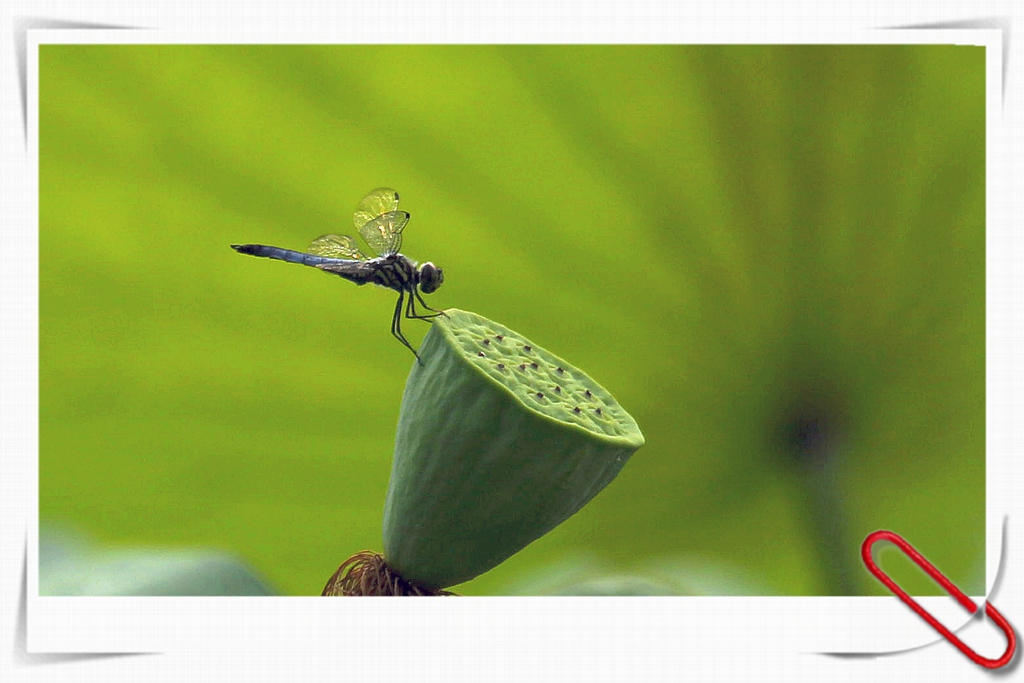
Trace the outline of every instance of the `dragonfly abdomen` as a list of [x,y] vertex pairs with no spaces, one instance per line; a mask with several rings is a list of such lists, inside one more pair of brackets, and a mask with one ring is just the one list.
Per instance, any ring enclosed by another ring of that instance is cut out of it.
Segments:
[[251,244],[231,245],[233,249],[244,254],[275,259],[293,263],[297,263],[309,266],[317,266],[329,264],[337,264],[343,260],[270,246]]

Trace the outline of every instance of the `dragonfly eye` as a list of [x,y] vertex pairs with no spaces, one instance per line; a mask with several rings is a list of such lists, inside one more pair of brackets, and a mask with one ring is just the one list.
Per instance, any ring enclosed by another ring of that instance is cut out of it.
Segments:
[[443,282],[443,271],[430,262],[426,262],[419,268],[419,288],[425,294],[429,294],[437,290]]

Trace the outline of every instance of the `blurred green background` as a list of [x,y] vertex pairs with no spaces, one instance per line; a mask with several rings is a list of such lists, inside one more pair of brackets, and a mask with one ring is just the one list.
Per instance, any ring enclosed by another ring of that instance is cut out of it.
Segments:
[[[414,357],[387,332],[395,294],[292,265],[240,256],[228,244],[254,242],[301,249],[322,232],[352,232],[351,213],[364,193],[382,184],[398,189],[411,216],[402,252],[444,267],[446,282],[427,302],[479,312],[520,332],[591,374],[637,419],[648,441],[611,485],[577,515],[494,570],[454,589],[464,595],[521,592],[552,577],[638,576],[655,566],[706,593],[885,594],[859,562],[859,542],[878,527],[898,531],[968,593],[984,592],[985,324],[984,48],[947,46],[250,46],[45,45],[40,50],[40,515],[43,523],[69,526],[111,546],[217,548],[242,558],[282,594],[317,595],[338,564],[356,551],[381,548],[381,518],[401,393]],[[915,594],[940,592],[922,573],[909,569],[897,579]],[[407,320],[403,330],[418,345],[428,325]]]

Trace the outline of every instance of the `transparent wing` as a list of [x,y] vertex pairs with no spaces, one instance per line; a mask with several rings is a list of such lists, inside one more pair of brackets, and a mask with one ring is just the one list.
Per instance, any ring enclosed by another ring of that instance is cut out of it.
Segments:
[[367,256],[361,252],[354,239],[347,235],[328,234],[315,238],[306,251],[310,254],[333,258],[367,260]]
[[361,231],[364,225],[383,215],[397,210],[399,202],[399,195],[394,189],[381,187],[374,189],[360,201],[354,213],[353,219],[355,228]]
[[400,249],[402,239],[401,234],[410,217],[409,213],[402,211],[391,211],[375,218],[366,223],[359,228],[359,232],[368,245],[379,255],[385,255],[395,253]]

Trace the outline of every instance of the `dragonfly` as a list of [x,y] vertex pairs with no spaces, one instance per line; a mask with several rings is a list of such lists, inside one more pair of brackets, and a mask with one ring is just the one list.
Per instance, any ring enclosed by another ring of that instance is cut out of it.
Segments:
[[[306,265],[337,275],[358,285],[373,284],[397,291],[399,295],[392,318],[391,333],[414,354],[418,362],[422,363],[417,352],[402,333],[400,325],[403,314],[408,319],[428,320],[444,313],[428,306],[421,295],[435,292],[444,281],[443,271],[431,262],[419,263],[400,253],[402,233],[410,218],[409,212],[398,210],[399,195],[394,189],[381,187],[373,190],[360,201],[353,215],[354,226],[376,256],[369,257],[361,251],[355,240],[349,235],[326,234],[314,239],[305,252],[255,244],[230,245],[239,253]],[[419,313],[416,308],[416,301],[431,313]]]

